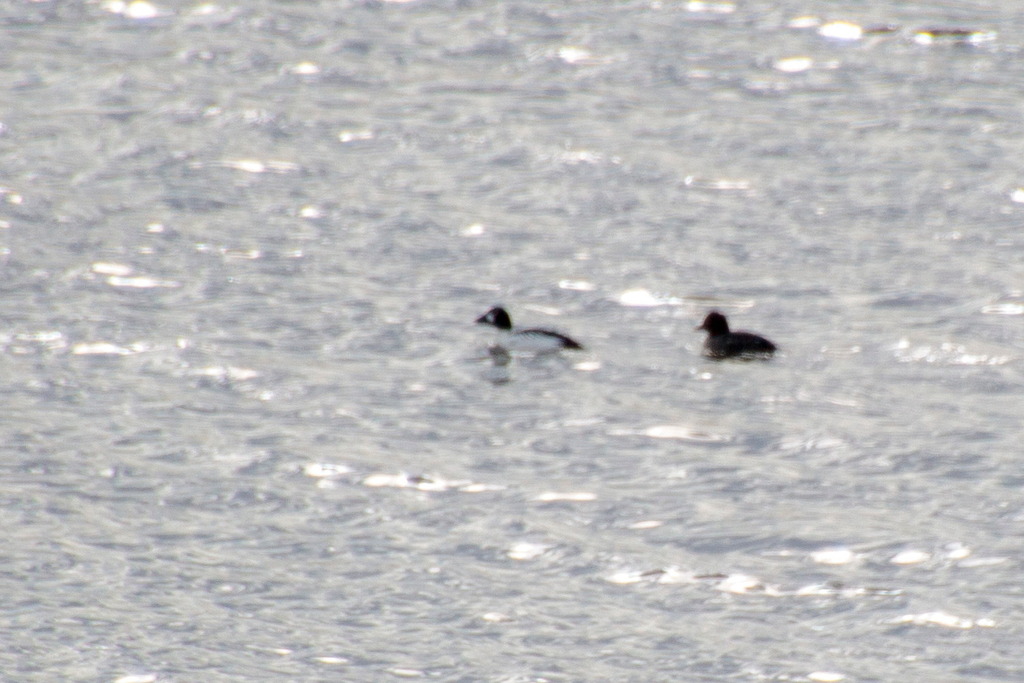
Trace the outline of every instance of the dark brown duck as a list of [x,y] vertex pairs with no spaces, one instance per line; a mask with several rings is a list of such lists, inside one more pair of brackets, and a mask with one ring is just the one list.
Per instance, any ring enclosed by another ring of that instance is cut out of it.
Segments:
[[776,350],[776,345],[762,336],[746,331],[731,331],[726,317],[718,311],[711,311],[697,329],[707,331],[708,335],[704,345],[704,352],[708,357],[718,359],[741,357],[752,358],[765,358],[772,355]]

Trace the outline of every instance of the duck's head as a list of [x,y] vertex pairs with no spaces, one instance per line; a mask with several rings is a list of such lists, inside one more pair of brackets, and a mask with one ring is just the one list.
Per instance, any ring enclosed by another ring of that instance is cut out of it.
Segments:
[[707,331],[712,336],[716,336],[729,333],[730,331],[726,317],[718,311],[711,311],[705,318],[702,324],[695,329]]
[[510,330],[512,326],[510,316],[504,308],[498,306],[492,308],[486,313],[475,320],[476,324],[488,324],[502,330]]

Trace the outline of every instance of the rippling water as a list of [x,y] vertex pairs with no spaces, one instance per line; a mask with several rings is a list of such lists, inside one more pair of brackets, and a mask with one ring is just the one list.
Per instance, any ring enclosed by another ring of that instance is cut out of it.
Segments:
[[[783,2],[286,2],[285,3],[13,2],[1,9],[0,244],[6,294],[0,345],[6,388],[0,509],[5,519],[1,669],[8,680],[189,681],[193,680],[698,681],[1024,681],[1021,586],[1021,395],[1024,309],[1023,16],[1011,3]],[[584,342],[587,352],[493,363],[491,332],[471,321],[498,302],[521,324],[553,326]],[[781,354],[769,363],[708,362],[694,327],[711,307],[780,344]]]

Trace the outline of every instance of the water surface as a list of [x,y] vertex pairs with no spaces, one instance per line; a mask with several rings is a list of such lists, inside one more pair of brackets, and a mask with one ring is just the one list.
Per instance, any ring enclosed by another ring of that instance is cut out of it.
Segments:
[[[0,510],[6,519],[2,671],[12,680],[171,681],[175,680],[758,681],[1024,680],[1019,566],[1022,327],[1022,16],[1010,6],[730,2],[421,2],[14,3],[3,11],[0,224],[6,303],[0,350],[6,380]],[[491,363],[492,333],[471,321],[498,302],[520,323],[557,327],[588,346],[582,354]],[[711,307],[780,344],[781,353],[767,364],[703,360],[696,326]]]

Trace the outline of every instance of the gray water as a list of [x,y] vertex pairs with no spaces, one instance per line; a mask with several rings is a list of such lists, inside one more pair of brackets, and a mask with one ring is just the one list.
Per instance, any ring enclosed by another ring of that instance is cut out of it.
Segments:
[[[1013,3],[559,1],[310,2],[234,3],[9,2],[0,9],[0,254],[3,263],[2,592],[0,678],[12,681],[638,681],[1024,681],[1021,382],[1024,377],[1024,13]],[[491,363],[492,331],[471,322],[499,302],[521,323],[554,327],[581,340],[586,352]],[[714,362],[701,358],[700,318],[713,307],[780,344],[772,362]]]

